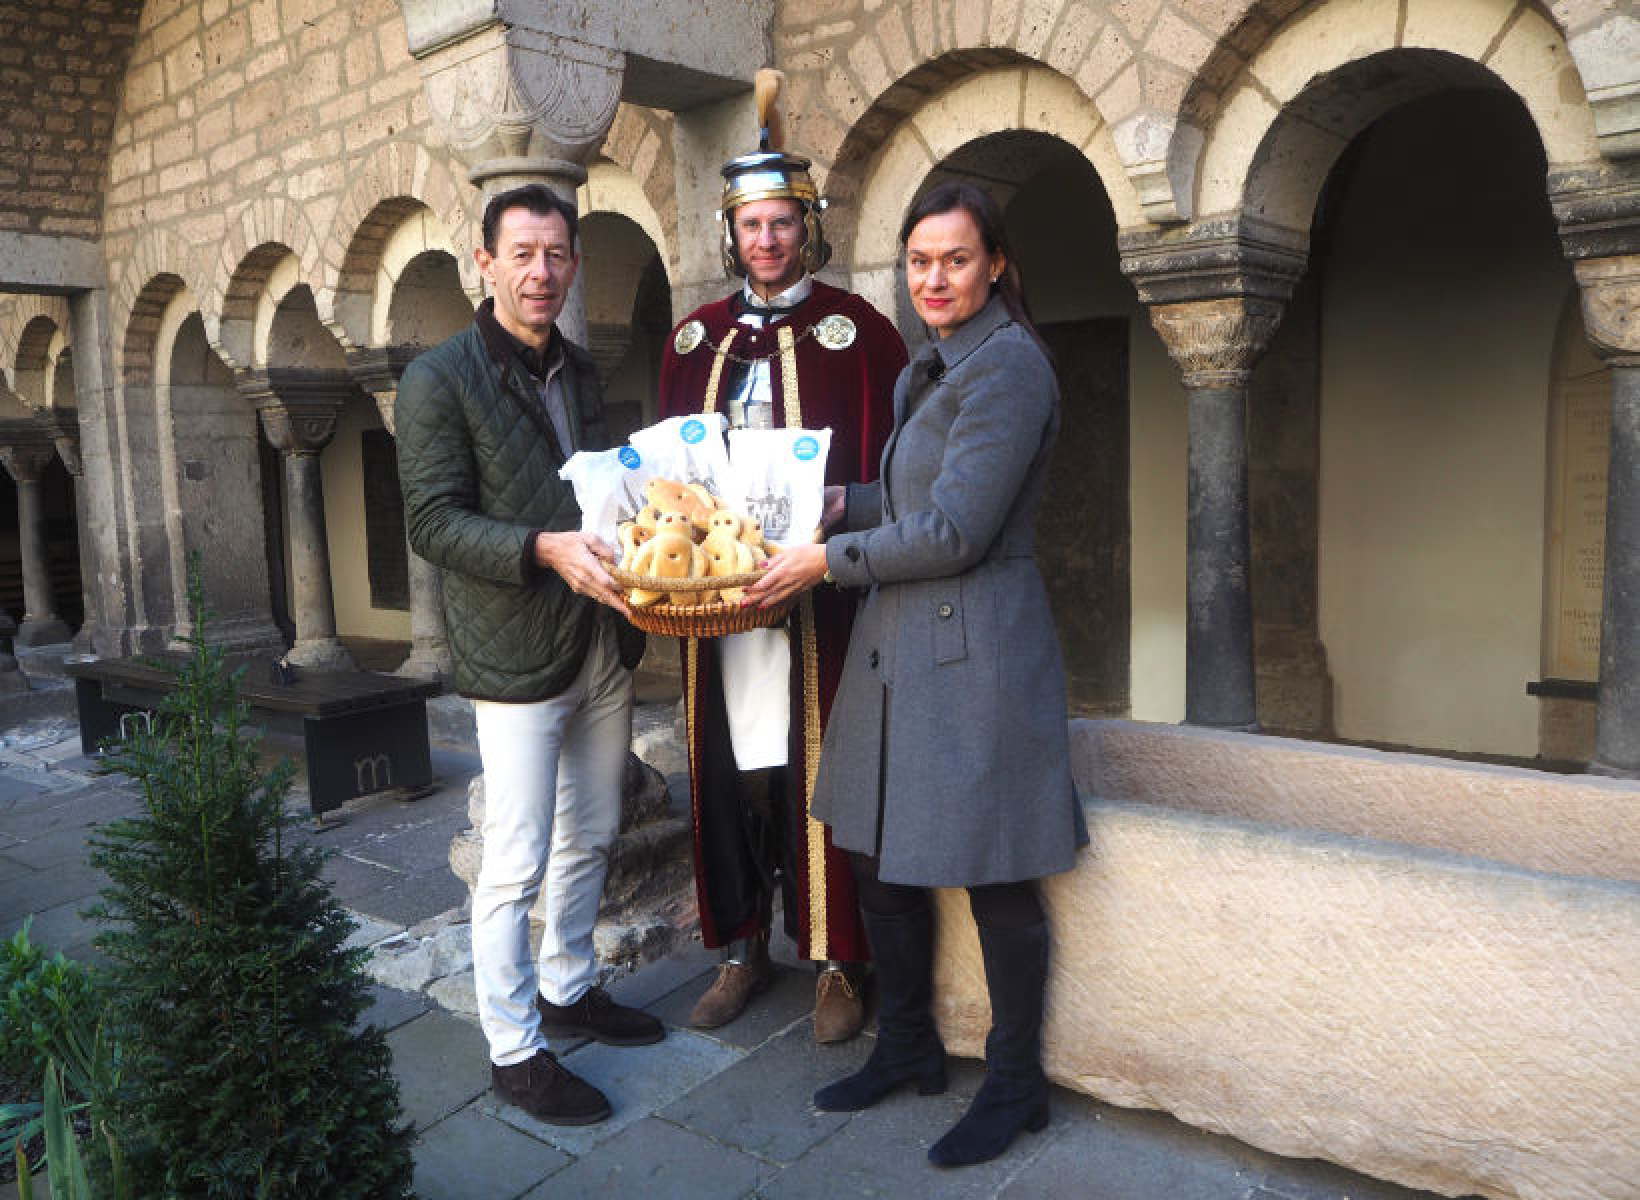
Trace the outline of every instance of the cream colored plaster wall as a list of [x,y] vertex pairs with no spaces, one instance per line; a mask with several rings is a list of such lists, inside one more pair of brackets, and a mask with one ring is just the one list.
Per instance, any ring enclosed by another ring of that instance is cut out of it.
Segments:
[[377,609],[371,606],[366,554],[365,518],[360,435],[363,430],[381,428],[381,422],[373,404],[359,399],[348,401],[339,417],[333,441],[320,458],[337,632],[343,635],[408,641],[410,637],[409,611]]
[[[1537,751],[1537,704],[1524,691],[1540,669],[1546,407],[1552,344],[1569,274],[1549,229],[1529,150],[1494,119],[1465,120],[1462,108],[1424,108],[1386,119],[1365,154],[1324,263],[1321,434],[1320,631],[1334,677],[1336,729],[1343,737],[1432,748],[1530,756]],[[1421,179],[1416,196],[1401,187],[1407,178]],[[1495,117],[1501,110],[1490,98],[1480,104]]]
[[1093,317],[1122,317],[1128,322],[1130,585],[1130,712],[1135,719],[1170,723],[1184,719],[1184,698],[1187,433],[1184,390],[1179,375],[1129,281],[1118,272],[1114,225],[1106,215],[1089,216],[1098,199],[1083,189],[1099,185],[1057,175],[1049,184],[1060,198],[1060,212],[1034,205],[1028,221],[1016,221],[1010,231],[1022,258],[1033,315],[1042,324]]
[[1185,620],[1188,433],[1184,391],[1178,371],[1148,323],[1136,319],[1130,329],[1130,485],[1132,626],[1131,637],[1131,713],[1136,720],[1182,722],[1185,714]]

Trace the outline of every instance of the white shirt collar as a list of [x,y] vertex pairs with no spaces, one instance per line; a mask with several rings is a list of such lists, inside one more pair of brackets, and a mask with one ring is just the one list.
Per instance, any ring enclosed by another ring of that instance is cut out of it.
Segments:
[[813,286],[813,277],[806,272],[798,281],[785,290],[766,301],[754,291],[749,280],[743,284],[743,295],[747,305],[750,309],[774,308],[789,308],[801,303],[810,296]]

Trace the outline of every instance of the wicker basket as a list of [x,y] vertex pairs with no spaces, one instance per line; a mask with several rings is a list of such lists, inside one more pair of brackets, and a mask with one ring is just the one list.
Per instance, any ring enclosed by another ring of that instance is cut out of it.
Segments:
[[[631,624],[645,632],[665,636],[707,638],[777,626],[784,622],[793,604],[793,600],[772,608],[745,607],[720,601],[696,605],[682,605],[663,601],[652,605],[631,607]],[[723,577],[696,577],[672,579],[636,574],[620,568],[609,568],[610,576],[625,589],[637,588],[662,593],[708,593],[724,588],[747,587],[761,578],[763,571]]]

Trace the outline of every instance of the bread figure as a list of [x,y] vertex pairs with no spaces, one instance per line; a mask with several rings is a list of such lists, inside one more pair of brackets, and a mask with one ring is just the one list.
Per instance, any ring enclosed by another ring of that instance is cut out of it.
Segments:
[[662,515],[672,512],[681,513],[696,527],[703,529],[713,509],[707,505],[693,487],[669,479],[657,478],[645,484],[645,496],[648,503]]
[[616,530],[622,553],[618,564],[621,569],[632,570],[639,548],[653,536],[653,527],[647,528],[633,521],[620,523]]
[[[707,535],[701,545],[706,564],[706,575],[713,578],[747,574],[755,569],[756,559],[751,549],[737,538],[739,520],[720,524]],[[718,594],[724,602],[739,604],[746,591],[741,587],[732,587],[721,590]]]
[[704,518],[695,518],[696,527],[704,533],[708,527],[710,517],[715,513],[723,509],[722,503],[704,485],[697,483],[692,483],[684,485],[699,500],[704,511]]
[[780,548],[764,539],[760,522],[755,517],[743,516],[741,520],[740,540],[751,549],[755,557],[760,560],[771,557],[778,552]]
[[[705,572],[704,555],[692,539],[690,520],[681,513],[662,511],[658,519],[655,534],[639,547],[632,569],[636,573],[663,579],[682,579],[703,576]],[[633,588],[627,599],[636,606],[646,606],[656,603],[668,593]],[[696,593],[682,591],[670,594],[671,603],[688,606],[699,602]]]

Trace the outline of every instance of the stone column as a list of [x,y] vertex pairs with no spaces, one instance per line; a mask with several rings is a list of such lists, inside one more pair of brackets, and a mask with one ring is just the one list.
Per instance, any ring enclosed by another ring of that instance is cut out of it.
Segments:
[[1612,389],[1600,650],[1596,708],[1596,741],[1590,772],[1640,778],[1640,159],[1622,163],[1558,173],[1550,177],[1551,200],[1563,244],[1578,283],[1585,331],[1596,354],[1612,371]]
[[18,502],[18,527],[24,594],[24,617],[16,632],[16,645],[29,647],[67,642],[72,632],[55,612],[50,578],[49,555],[45,544],[38,478],[56,455],[56,449],[44,430],[31,421],[11,423],[0,448],[0,461],[15,482]]
[[83,620],[79,631],[74,636],[70,650],[77,656],[96,653],[91,616],[94,610],[94,570],[89,535],[88,505],[84,483],[84,465],[80,453],[79,425],[76,411],[72,409],[53,409],[42,416],[51,434],[57,452],[72,480],[74,489],[79,573],[81,583]]
[[1254,364],[1267,346],[1304,262],[1293,235],[1229,222],[1156,236],[1123,239],[1123,267],[1150,308],[1152,322],[1181,372],[1188,394],[1189,443],[1186,626],[1186,722],[1233,729],[1257,729],[1248,494],[1247,427],[1248,386]]
[[[420,61],[429,113],[485,199],[507,189],[531,182],[544,183],[573,204],[577,188],[587,179],[585,164],[601,145],[613,121],[620,98],[626,56],[619,50],[570,37],[552,27],[553,14],[520,6],[504,20],[492,15],[491,5],[470,5],[471,15],[453,14],[433,0],[401,0],[411,53]],[[558,320],[561,331],[574,342],[586,344],[585,304],[578,279]]]
[[[448,682],[453,678],[453,666],[442,605],[439,569],[415,553],[406,540],[410,611],[411,647],[408,658],[394,671],[395,675]],[[420,349],[416,347],[388,347],[349,352],[349,364],[355,380],[372,395],[386,430],[395,435],[394,408],[397,380],[408,363]]]
[[287,657],[294,664],[322,669],[352,669],[357,665],[337,637],[319,456],[334,436],[337,417],[347,396],[356,389],[343,372],[315,370],[247,373],[240,381],[240,391],[253,401],[271,444],[281,453],[285,468],[287,529],[290,545],[293,620],[296,626],[296,640]]

